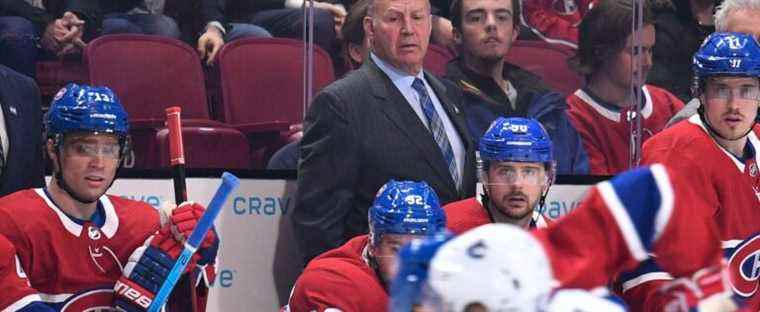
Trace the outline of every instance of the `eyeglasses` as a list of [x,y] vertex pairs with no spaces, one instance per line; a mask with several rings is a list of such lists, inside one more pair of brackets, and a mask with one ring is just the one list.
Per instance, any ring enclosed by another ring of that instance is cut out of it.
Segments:
[[95,157],[99,155],[108,158],[119,159],[121,152],[121,148],[120,144],[116,143],[108,143],[100,144],[96,143],[80,142],[74,142],[67,145],[67,149],[72,153],[77,156],[84,157]]
[[517,168],[509,167],[498,167],[489,173],[489,184],[516,184],[519,180],[522,184],[531,185],[535,185],[544,184],[546,180],[546,176],[543,172],[542,168],[528,167]]
[[711,85],[707,87],[706,94],[707,98],[712,100],[727,101],[731,99],[749,101],[753,101],[760,100],[760,87],[756,86],[741,86],[737,88],[733,88],[723,85]]

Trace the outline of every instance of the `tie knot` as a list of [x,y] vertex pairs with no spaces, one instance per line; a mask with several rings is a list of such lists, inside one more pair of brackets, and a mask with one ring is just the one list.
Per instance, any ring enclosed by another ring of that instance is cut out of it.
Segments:
[[426,94],[427,92],[423,81],[419,78],[415,78],[412,84],[413,89],[414,89],[419,93],[421,93]]

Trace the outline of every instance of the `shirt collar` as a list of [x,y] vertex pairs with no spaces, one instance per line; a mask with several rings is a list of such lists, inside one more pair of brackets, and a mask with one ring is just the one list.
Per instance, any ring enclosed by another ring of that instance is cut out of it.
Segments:
[[394,67],[391,64],[387,63],[377,56],[371,51],[370,57],[375,64],[389,77],[392,82],[396,83],[399,81],[407,79],[411,80],[409,84],[411,87],[411,82],[415,78],[421,78],[424,82],[424,75],[422,69],[415,75],[411,75]]

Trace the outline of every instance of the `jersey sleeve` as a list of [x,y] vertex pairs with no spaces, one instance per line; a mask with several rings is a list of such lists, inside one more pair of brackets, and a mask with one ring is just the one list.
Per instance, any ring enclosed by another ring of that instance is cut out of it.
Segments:
[[[657,263],[667,272],[676,277],[689,276],[700,269],[720,264],[721,256],[717,230],[712,220],[692,211],[695,207],[694,196],[682,178],[674,175],[661,164],[629,171],[596,186],[576,211],[544,230],[539,230],[536,235],[547,250],[555,277],[563,288],[582,288],[589,289],[609,283],[611,278],[635,268],[642,262],[650,258],[652,253],[657,256]],[[692,242],[704,242],[699,245]]]
[[361,312],[361,305],[355,300],[361,296],[356,292],[362,289],[362,285],[357,285],[353,279],[345,275],[334,270],[322,268],[306,269],[298,279],[292,291],[286,311],[314,311],[321,312],[326,311],[357,312]]
[[657,311],[663,309],[665,303],[662,296],[659,295],[659,290],[664,284],[673,279],[671,275],[661,269],[653,259],[648,259],[633,271],[622,274],[616,282],[616,287],[618,292],[629,307],[631,311]]
[[31,287],[18,257],[12,244],[4,237],[0,234],[0,294],[0,311],[9,312],[22,311],[20,312],[55,311],[45,304],[37,293],[37,291]]

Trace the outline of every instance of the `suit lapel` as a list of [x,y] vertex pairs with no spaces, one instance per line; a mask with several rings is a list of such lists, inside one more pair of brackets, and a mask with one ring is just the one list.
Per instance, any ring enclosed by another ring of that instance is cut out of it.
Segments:
[[411,146],[416,147],[437,174],[449,184],[452,189],[456,189],[453,181],[446,165],[439,147],[436,145],[432,135],[428,129],[422,123],[420,119],[400,92],[390,80],[370,59],[362,68],[369,78],[373,96],[383,103],[380,106],[380,110],[395,124],[397,129],[405,135],[409,141]]
[[[6,135],[8,139],[8,142],[4,142],[8,147],[7,155],[5,155],[5,163],[7,167],[11,155],[14,153],[12,142],[16,142],[20,139],[15,137],[17,133],[12,129],[18,129],[24,125],[16,125],[16,123],[20,122],[18,108],[12,105],[14,99],[10,98],[8,93],[7,95],[7,87],[0,87],[0,108],[4,118]],[[1,132],[4,129],[0,129]]]

